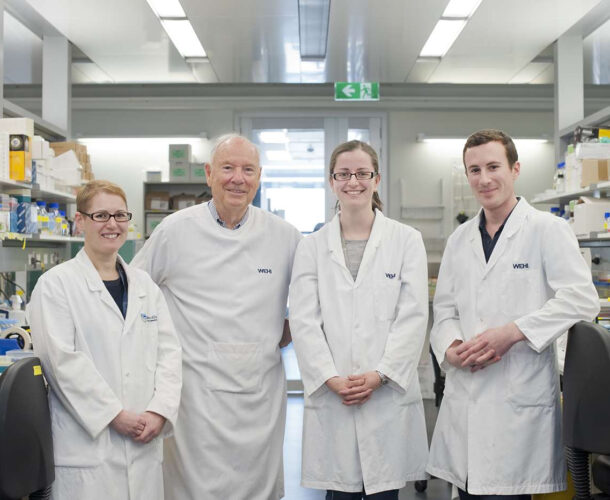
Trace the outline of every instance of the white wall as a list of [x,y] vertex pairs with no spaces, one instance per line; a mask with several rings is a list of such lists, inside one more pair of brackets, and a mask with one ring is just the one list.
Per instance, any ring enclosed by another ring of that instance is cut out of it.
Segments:
[[[461,145],[449,147],[416,142],[417,133],[424,133],[431,136],[467,137],[473,131],[483,128],[500,128],[514,137],[530,137],[553,136],[553,114],[549,111],[529,111],[525,112],[489,110],[468,111],[446,110],[387,110],[381,102],[377,107],[368,106],[367,111],[388,111],[388,163],[389,191],[384,201],[387,213],[394,218],[400,218],[400,178],[408,179],[406,192],[409,205],[427,205],[440,203],[439,179],[446,179],[447,185],[451,182],[451,167],[461,156]],[[233,130],[236,118],[242,112],[268,109],[254,98],[248,101],[240,100],[233,105],[220,106],[216,102],[213,109],[89,110],[75,109],[73,113],[73,132],[75,136],[126,136],[197,135],[203,132],[212,137]],[[127,162],[119,155],[113,157],[92,151],[93,170],[98,178],[107,178],[123,185],[130,194],[130,205],[135,208],[141,207],[142,172],[155,158],[166,159],[168,155],[160,150],[154,153],[143,151],[141,157],[132,154]],[[554,169],[554,152],[552,144],[538,144],[530,146],[519,145],[522,173],[517,185],[517,192],[527,199],[551,186]],[[320,114],[333,113],[333,107],[319,109]],[[293,106],[288,100],[282,110],[292,110]],[[294,109],[294,116],[299,116],[300,109]],[[274,109],[278,110],[281,104],[275,103]]]

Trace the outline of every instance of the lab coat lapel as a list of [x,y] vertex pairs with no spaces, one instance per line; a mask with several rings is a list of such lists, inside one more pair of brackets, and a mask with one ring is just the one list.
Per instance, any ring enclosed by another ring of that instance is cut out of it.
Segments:
[[350,272],[347,267],[341,241],[341,232],[339,214],[336,214],[329,224],[328,233],[328,247],[331,254],[331,258],[336,264],[342,268],[342,273],[349,283],[353,285],[354,281]]
[[529,206],[525,200],[521,198],[506,222],[506,224],[495,246],[485,270],[485,275],[488,274],[505,252],[510,242],[510,240],[521,228],[523,224],[522,223],[527,213]]
[[476,261],[480,266],[484,268],[486,264],[485,256],[483,248],[481,235],[479,229],[481,211],[479,211],[477,217],[470,222],[469,234],[469,238],[470,246],[474,254]]
[[124,332],[128,332],[131,331],[133,323],[137,320],[140,315],[140,311],[142,310],[142,303],[146,294],[145,290],[134,276],[134,272],[119,255],[119,259],[127,275],[128,285],[128,302],[124,328]]
[[83,271],[89,290],[94,293],[98,293],[101,301],[123,320],[122,315],[117,306],[114,300],[106,288],[98,272],[89,258],[89,257],[83,247],[79,252],[75,258],[83,270]]
[[382,236],[385,226],[385,217],[379,210],[375,209],[375,217],[372,229],[367,243],[364,252],[357,276],[356,285],[357,285],[363,280],[367,270],[374,258],[377,248],[381,242]]

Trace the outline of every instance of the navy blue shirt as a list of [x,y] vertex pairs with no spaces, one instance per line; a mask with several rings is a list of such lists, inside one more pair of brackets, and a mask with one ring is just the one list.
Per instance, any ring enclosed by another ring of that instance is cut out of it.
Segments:
[[[492,239],[486,229],[486,219],[484,210],[481,210],[479,226],[479,230],[481,234],[482,239],[482,243],[485,256],[486,262],[488,262],[491,255],[506,223],[511,214],[514,209],[514,206],[513,208],[504,221],[500,227],[495,233]],[[518,201],[521,198],[517,198]]]
[[116,303],[124,318],[126,317],[127,307],[127,279],[122,266],[117,263],[117,269],[119,273],[119,278],[115,280],[103,281],[104,284],[112,297]]

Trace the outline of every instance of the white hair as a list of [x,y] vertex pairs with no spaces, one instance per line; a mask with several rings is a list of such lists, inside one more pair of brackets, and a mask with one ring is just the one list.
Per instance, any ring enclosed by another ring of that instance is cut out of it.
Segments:
[[213,146],[210,152],[210,163],[214,162],[215,155],[220,147],[231,140],[238,139],[242,140],[251,145],[256,152],[257,160],[260,165],[260,158],[258,149],[256,145],[251,141],[247,138],[235,132],[225,134],[221,135],[215,138]]

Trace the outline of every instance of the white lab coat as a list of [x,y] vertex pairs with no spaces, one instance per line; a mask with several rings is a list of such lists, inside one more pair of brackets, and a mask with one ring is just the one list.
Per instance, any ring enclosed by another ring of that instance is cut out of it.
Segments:
[[132,263],[149,271],[164,293],[183,346],[184,388],[174,437],[166,440],[164,471],[167,500],[229,499],[234,500],[273,500],[284,496],[282,452],[286,407],[286,384],[279,346],[283,330],[291,269],[295,250],[301,235],[294,227],[274,215],[255,207],[250,207],[246,223],[236,230],[224,229],[213,218],[206,203],[182,210],[163,219]]
[[[355,282],[346,266],[341,243],[339,216],[302,241],[297,251],[290,291],[290,326],[305,390],[302,474],[302,486],[352,492],[365,490],[369,494],[403,487],[407,481],[424,479],[428,449],[423,406],[417,372],[417,367],[426,333],[428,309],[427,266],[425,249],[420,234],[412,228],[387,218],[378,210]],[[327,388],[325,381],[334,376],[345,376],[377,369],[390,378],[390,383],[377,389],[369,401],[360,406],[345,406],[339,397]]]
[[[28,311],[35,353],[40,357],[46,378],[50,386],[49,399],[52,423],[56,478],[53,484],[52,499],[123,500],[163,500],[162,467],[162,437],[169,434],[176,419],[181,389],[181,349],[163,295],[147,274],[123,264],[128,280],[128,310],[124,318],[83,248],[72,260],[57,266],[42,275],[34,289]],[[137,412],[154,411],[167,419],[162,435],[147,444],[138,444],[116,432],[108,426],[121,409]]]
[[438,360],[442,362],[447,348],[456,339],[467,340],[489,328],[501,326],[513,321],[528,339],[514,345],[499,362],[477,372],[447,366],[446,387],[431,446],[428,472],[452,483],[463,489],[468,478],[468,491],[474,494],[529,494],[560,491],[566,488],[559,397],[559,382],[554,340],[577,321],[593,319],[599,310],[599,303],[589,270],[579,252],[577,240],[566,222],[558,217],[533,209],[522,197],[508,219],[488,262],[485,261],[477,217],[459,227],[448,240],[439,274],[434,302],[434,324],[431,334],[431,343]]

